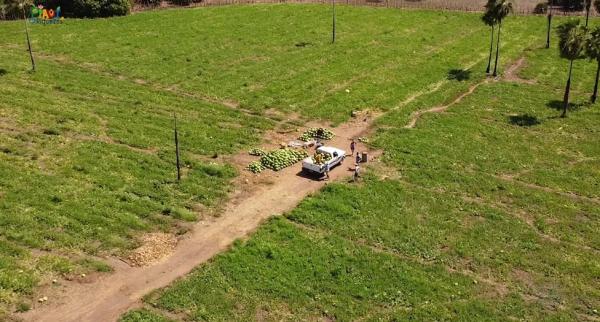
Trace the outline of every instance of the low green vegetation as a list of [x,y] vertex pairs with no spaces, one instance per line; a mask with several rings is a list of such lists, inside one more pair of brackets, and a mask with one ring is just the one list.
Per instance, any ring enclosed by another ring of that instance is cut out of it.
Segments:
[[579,61],[574,64],[571,112],[567,118],[560,118],[565,69],[561,67],[558,50],[533,49],[524,52],[525,66],[515,79],[484,82],[471,94],[442,113],[423,114],[413,130],[404,128],[413,112],[450,103],[471,84],[482,82],[485,65],[466,83],[454,80],[390,113],[378,120],[373,145],[384,150],[383,165],[374,166],[360,184],[341,183],[328,185],[318,194],[308,198],[296,209],[265,224],[249,240],[236,243],[231,250],[218,256],[183,279],[146,297],[146,305],[153,308],[152,318],[161,316],[161,311],[185,320],[353,320],[570,321],[594,321],[600,317],[600,262],[597,257],[600,250],[600,148],[598,144],[600,109],[588,103],[596,68],[594,62]]
[[[370,109],[390,112],[378,122],[373,144],[384,149],[387,167],[367,177],[362,185],[333,184],[285,217],[270,221],[247,242],[242,242],[173,287],[147,297],[148,309],[127,313],[125,321],[162,321],[160,310],[176,312],[175,316],[193,319],[299,319],[325,316],[344,320],[412,317],[419,319],[470,317],[485,319],[515,317],[536,319],[548,314],[558,319],[594,317],[597,301],[597,255],[598,183],[597,110],[582,103],[593,85],[594,64],[582,61],[575,62],[572,113],[566,120],[556,119],[554,96],[563,78],[556,52],[534,50],[544,34],[544,17],[510,17],[503,21],[501,72],[528,47],[528,66],[523,75],[537,80],[537,85],[496,82],[479,87],[474,95],[442,115],[425,115],[414,130],[403,129],[412,112],[445,103],[483,79],[489,35],[477,14],[339,7],[336,45],[330,45],[330,7],[315,5],[257,5],[146,12],[126,17],[92,20],[69,19],[62,25],[30,26],[37,71],[31,74],[22,22],[0,22],[0,302],[1,311],[24,311],[30,304],[35,287],[52,279],[95,271],[111,271],[102,256],[125,256],[144,232],[185,233],[187,223],[210,211],[224,199],[238,171],[221,158],[257,146],[266,130],[288,125],[287,114],[298,113],[302,121],[315,118],[338,124],[348,119],[353,111]],[[173,114],[177,115],[183,167],[182,182],[175,181]]]
[[[489,40],[478,14],[466,14],[431,11],[409,11],[346,7],[338,8],[338,42],[332,47],[330,43],[330,8],[318,5],[259,5],[255,6],[235,6],[146,12],[127,17],[93,20],[70,19],[68,23],[50,28],[32,26],[33,48],[46,54],[41,56],[66,66],[74,65],[96,74],[107,74],[182,94],[190,94],[239,104],[241,108],[257,113],[268,111],[297,112],[304,116],[321,118],[339,123],[349,118],[352,111],[366,109],[390,109],[412,94],[445,77],[450,70],[466,68],[488,57],[485,46]],[[503,32],[507,35],[502,52],[507,58],[539,39],[545,25],[542,17],[513,17],[504,23]],[[0,45],[22,55],[23,41],[22,24],[3,24],[6,36],[0,39]]]

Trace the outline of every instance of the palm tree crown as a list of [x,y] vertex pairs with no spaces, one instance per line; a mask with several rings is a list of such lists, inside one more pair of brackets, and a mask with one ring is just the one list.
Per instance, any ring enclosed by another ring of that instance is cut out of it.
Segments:
[[598,91],[600,75],[600,26],[598,26],[589,33],[585,43],[585,53],[588,58],[596,61],[597,65],[594,88],[593,93],[591,97],[591,102],[594,103],[596,102],[598,95]]
[[487,2],[485,6],[484,5],[485,11],[484,15],[482,18],[485,23],[489,25],[492,25],[497,23],[495,15],[495,11],[498,3],[498,0],[487,0]]
[[505,18],[511,13],[513,12],[513,5],[511,1],[507,0],[498,0],[494,10],[495,14],[495,18],[499,21],[501,21]]
[[585,45],[585,53],[588,58],[600,61],[600,26],[598,26],[590,32],[586,40]]
[[573,60],[581,58],[584,48],[586,37],[586,28],[580,24],[579,20],[570,20],[558,26],[557,30],[559,38],[559,48],[561,57],[571,60]]
[[493,26],[497,24],[497,21],[493,12],[489,11],[486,10],[486,11],[482,17],[481,18],[484,23],[488,26]]

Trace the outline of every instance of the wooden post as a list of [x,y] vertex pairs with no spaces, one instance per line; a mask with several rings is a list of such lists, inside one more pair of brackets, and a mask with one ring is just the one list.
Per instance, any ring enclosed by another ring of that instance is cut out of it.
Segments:
[[332,10],[333,14],[332,29],[332,43],[335,43],[336,37],[336,19],[335,4],[335,0],[332,0]]
[[179,149],[178,136],[177,123],[176,114],[175,113],[173,114],[174,118],[174,137],[176,152],[176,159],[177,177],[177,181],[179,182],[181,178],[180,167],[180,156]]
[[27,17],[25,10],[25,6],[22,4],[21,3],[21,8],[22,8],[25,25],[26,37],[27,38],[28,50],[29,52],[32,65],[32,71],[36,72],[36,67],[31,45],[30,38],[28,30]]
[[552,13],[553,6],[551,5],[553,5],[552,1],[549,1],[548,4],[548,15],[547,17],[548,21],[547,32],[546,47],[547,49],[550,48],[551,27],[552,19],[553,11]]

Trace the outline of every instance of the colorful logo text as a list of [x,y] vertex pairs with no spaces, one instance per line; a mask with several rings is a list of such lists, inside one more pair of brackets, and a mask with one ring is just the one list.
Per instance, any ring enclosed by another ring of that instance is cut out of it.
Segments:
[[47,9],[42,5],[32,6],[31,11],[30,23],[43,24],[55,24],[64,22],[64,16],[63,18],[60,6],[55,9],[57,10],[51,9]]

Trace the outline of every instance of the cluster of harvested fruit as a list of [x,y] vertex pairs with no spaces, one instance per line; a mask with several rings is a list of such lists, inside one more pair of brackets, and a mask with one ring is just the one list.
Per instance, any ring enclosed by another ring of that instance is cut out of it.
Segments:
[[332,158],[333,157],[329,154],[325,154],[316,152],[312,157],[313,162],[318,165],[320,165],[324,164]]
[[331,140],[334,136],[333,132],[325,128],[310,128],[304,132],[299,138],[299,140],[304,141],[309,141],[313,139]]
[[267,153],[263,150],[259,148],[252,148],[249,152],[250,155],[255,156],[262,156]]
[[273,170],[278,171],[284,168],[292,165],[308,157],[308,153],[304,150],[298,150],[285,148],[272,151],[262,156],[260,160],[261,164],[265,167]]
[[247,168],[248,170],[254,173],[258,173],[262,172],[265,168],[260,161],[254,161],[250,163]]
[[359,142],[364,143],[368,143],[370,142],[369,139],[370,138],[364,137],[359,137],[358,140]]
[[260,160],[251,162],[246,169],[254,173],[259,173],[268,168],[272,170],[277,171],[290,166],[308,157],[308,153],[304,150],[299,150],[287,148],[282,149],[274,150],[267,153],[263,151]]
[[[277,171],[290,166],[308,157],[308,153],[304,150],[300,149],[284,148],[268,152],[259,148],[253,148],[248,151],[248,153],[253,156],[260,156],[259,160],[251,162],[247,167],[248,170],[254,173],[259,173],[267,169]],[[334,133],[330,130],[320,127],[316,127],[314,128],[310,128],[303,132],[299,139],[305,142],[316,139],[329,140],[334,137]],[[330,155],[316,153],[312,158],[316,164],[323,164],[331,159]]]

